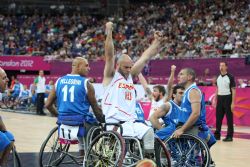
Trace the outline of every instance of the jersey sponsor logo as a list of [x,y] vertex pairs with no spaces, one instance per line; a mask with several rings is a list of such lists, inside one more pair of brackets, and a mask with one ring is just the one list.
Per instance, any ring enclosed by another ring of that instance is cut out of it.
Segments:
[[134,89],[134,85],[133,84],[119,83],[118,88],[128,89],[129,90],[133,90]]

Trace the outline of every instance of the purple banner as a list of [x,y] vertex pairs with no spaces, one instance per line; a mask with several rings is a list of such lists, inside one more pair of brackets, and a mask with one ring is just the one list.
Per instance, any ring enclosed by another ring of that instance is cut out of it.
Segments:
[[36,56],[32,57],[28,56],[0,56],[0,67],[1,67],[5,70],[21,70],[34,71],[41,70],[50,71],[51,66],[50,63],[47,62],[43,60],[43,57]]

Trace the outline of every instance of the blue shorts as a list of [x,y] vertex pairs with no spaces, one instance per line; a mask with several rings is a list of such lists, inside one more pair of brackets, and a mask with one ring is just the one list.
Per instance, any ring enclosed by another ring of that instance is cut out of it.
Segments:
[[0,131],[0,152],[4,151],[6,148],[6,147],[10,145],[13,140],[11,139],[14,139],[12,134],[8,132],[3,133],[3,132]]
[[176,126],[174,125],[168,125],[168,126],[156,131],[155,135],[156,134],[161,140],[164,140],[170,137],[176,129]]
[[216,140],[213,133],[212,133],[210,129],[206,129],[208,130],[200,131],[198,134],[198,136],[204,140],[205,140],[209,148],[216,143]]

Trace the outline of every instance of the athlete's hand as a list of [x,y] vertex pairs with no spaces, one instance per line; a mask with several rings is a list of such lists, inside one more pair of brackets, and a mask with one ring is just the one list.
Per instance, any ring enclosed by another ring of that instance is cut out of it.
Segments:
[[171,72],[176,70],[176,66],[174,65],[172,65],[171,68]]
[[113,23],[111,22],[107,22],[106,25],[106,33],[111,32],[112,32],[113,28]]
[[181,128],[177,129],[173,134],[172,137],[174,138],[178,138],[185,132],[181,129],[183,128]]
[[158,31],[155,31],[154,34],[154,39],[158,41],[162,41],[163,37],[163,36],[162,32]]

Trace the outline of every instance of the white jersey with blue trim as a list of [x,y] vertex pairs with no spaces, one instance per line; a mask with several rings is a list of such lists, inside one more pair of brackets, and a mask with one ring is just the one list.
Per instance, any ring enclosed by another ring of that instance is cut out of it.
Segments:
[[106,122],[110,122],[129,121],[135,121],[137,117],[135,110],[136,104],[135,89],[131,75],[130,74],[127,80],[120,74],[120,73],[116,71],[114,76],[112,80],[109,85],[105,88],[104,89],[104,95],[102,101],[102,109],[105,116]]

